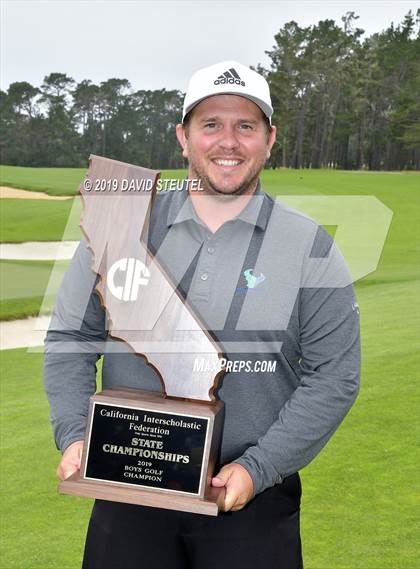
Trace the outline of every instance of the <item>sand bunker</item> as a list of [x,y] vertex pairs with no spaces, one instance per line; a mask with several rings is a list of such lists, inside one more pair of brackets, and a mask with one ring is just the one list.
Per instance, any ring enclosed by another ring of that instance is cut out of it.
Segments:
[[0,198],[27,199],[34,199],[57,200],[68,200],[73,198],[73,196],[51,196],[43,192],[31,191],[20,189],[13,188],[5,186],[0,186]]
[[0,349],[3,350],[27,347],[31,347],[42,346],[50,321],[50,316],[43,316],[41,317],[33,317],[25,319],[10,321],[6,321],[0,322]]
[[17,244],[0,244],[0,259],[5,260],[67,260],[72,259],[79,242],[77,241],[63,241],[59,242],[28,242]]

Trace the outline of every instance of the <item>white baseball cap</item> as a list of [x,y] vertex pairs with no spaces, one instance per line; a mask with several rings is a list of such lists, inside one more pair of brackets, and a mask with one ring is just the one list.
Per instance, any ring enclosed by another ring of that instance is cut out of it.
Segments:
[[188,112],[200,102],[204,99],[211,96],[221,94],[232,94],[242,96],[252,101],[259,106],[268,119],[271,125],[271,118],[273,111],[270,95],[269,86],[266,80],[262,75],[239,63],[234,61],[224,61],[199,70],[190,79],[184,101],[182,121],[183,123]]

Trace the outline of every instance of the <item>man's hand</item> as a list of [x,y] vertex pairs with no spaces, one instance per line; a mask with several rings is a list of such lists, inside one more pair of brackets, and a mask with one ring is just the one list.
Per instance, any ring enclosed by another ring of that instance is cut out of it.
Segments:
[[77,441],[68,446],[64,453],[57,469],[57,475],[60,480],[65,480],[72,474],[78,470],[80,470],[81,459],[82,455],[84,441]]
[[216,476],[212,478],[212,487],[221,487],[225,486],[226,490],[225,500],[222,509],[224,511],[236,511],[242,509],[249,501],[253,496],[253,482],[251,477],[247,470],[241,465],[236,463],[232,463],[224,466]]

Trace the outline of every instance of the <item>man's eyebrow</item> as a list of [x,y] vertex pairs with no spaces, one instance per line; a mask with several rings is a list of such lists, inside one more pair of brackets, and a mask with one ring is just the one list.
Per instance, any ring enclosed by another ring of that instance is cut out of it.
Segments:
[[[216,116],[212,116],[208,117],[204,117],[199,121],[202,123],[206,122],[219,120],[222,117]],[[237,122],[244,122],[248,123],[257,124],[258,121],[256,119],[246,118],[240,118],[235,121]]]
[[209,116],[211,117],[206,117],[202,118],[200,122],[203,122],[214,121],[220,118],[216,116]]

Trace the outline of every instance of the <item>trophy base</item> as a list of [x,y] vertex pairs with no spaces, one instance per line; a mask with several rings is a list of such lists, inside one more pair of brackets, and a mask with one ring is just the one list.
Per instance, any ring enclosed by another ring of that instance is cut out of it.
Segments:
[[59,493],[93,498],[101,500],[105,500],[166,509],[188,512],[213,516],[217,516],[221,508],[225,495],[225,487],[217,488],[209,487],[206,491],[204,498],[177,495],[161,491],[145,490],[138,488],[119,487],[116,485],[103,482],[90,481],[83,479],[78,471],[73,474],[68,478],[60,483],[59,488]]

